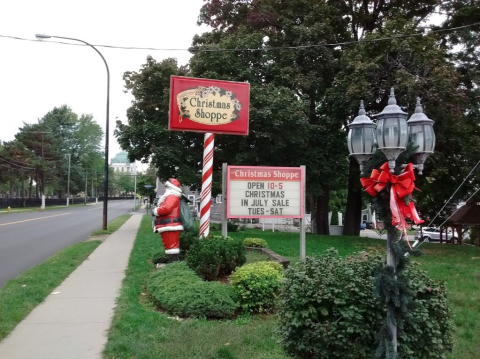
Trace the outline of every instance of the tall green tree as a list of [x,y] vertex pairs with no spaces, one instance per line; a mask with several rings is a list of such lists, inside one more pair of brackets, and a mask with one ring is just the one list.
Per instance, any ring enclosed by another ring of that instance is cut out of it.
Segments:
[[[342,70],[338,73],[334,85],[328,95],[332,116],[345,119],[345,127],[358,111],[358,99],[363,98],[366,105],[367,113],[372,116],[382,111],[387,103],[390,86],[394,86],[398,104],[411,115],[415,111],[416,97],[421,97],[424,110],[428,117],[435,121],[434,129],[437,137],[435,153],[427,161],[423,176],[417,176],[416,185],[422,191],[415,193],[417,207],[424,217],[432,218],[461,182],[476,161],[476,154],[480,150],[478,137],[469,135],[478,131],[478,123],[472,124],[465,115],[469,102],[467,92],[462,90],[461,81],[438,36],[406,37],[383,41],[371,41],[350,49],[342,58]],[[416,33],[420,30],[416,23],[398,19],[387,22],[381,34],[371,34],[366,38],[370,40],[400,33],[408,35]],[[465,186],[460,193],[460,198],[467,193],[469,186]],[[401,156],[399,162],[409,159],[405,156]]]
[[29,174],[31,180],[38,184],[37,188],[44,194],[46,186],[50,186],[56,190],[60,197],[67,192],[68,160],[70,156],[71,170],[70,192],[74,193],[85,190],[85,173],[101,173],[103,155],[100,149],[100,143],[103,133],[100,126],[94,122],[92,115],[84,115],[78,116],[68,106],[64,105],[49,112],[34,124],[24,124],[16,135],[16,142],[23,150],[21,158],[28,166],[35,168]]

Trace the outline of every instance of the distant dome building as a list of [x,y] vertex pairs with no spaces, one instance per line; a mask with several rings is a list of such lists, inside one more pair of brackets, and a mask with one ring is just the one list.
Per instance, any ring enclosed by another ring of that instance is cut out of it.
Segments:
[[126,151],[122,151],[117,154],[111,161],[110,165],[114,170],[114,172],[119,172],[134,173],[136,172],[136,168],[135,163],[133,163],[129,162],[128,158],[128,154]]

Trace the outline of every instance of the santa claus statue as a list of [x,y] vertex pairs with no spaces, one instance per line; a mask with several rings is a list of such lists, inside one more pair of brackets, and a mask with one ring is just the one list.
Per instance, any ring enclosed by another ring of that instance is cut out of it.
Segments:
[[180,233],[184,228],[182,225],[180,217],[180,203],[182,192],[180,182],[176,179],[172,178],[165,183],[166,188],[164,193],[158,200],[157,207],[153,208],[152,212],[155,217],[155,222],[154,231],[161,234],[161,237],[165,250],[170,262],[179,260],[179,241]]

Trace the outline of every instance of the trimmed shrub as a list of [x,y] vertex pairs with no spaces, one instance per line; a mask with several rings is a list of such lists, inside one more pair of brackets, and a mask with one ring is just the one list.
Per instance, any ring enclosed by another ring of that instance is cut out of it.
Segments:
[[260,238],[245,238],[243,242],[244,246],[248,247],[267,248],[268,248],[268,245],[266,241]]
[[[309,258],[286,271],[279,303],[280,332],[284,348],[291,354],[300,358],[338,358],[351,359],[375,357],[377,335],[384,323],[386,309],[374,296],[374,271],[384,265],[384,258],[377,255],[370,255],[363,252],[344,258],[340,257],[335,249],[329,249],[327,254]],[[429,279],[426,273],[420,270],[414,265],[410,265],[404,273],[407,285],[411,292],[411,299],[408,305],[408,315],[398,329],[398,350],[401,357],[422,359],[445,358],[452,347],[452,315],[447,302],[446,293],[443,283]]]
[[246,252],[241,239],[233,239],[229,237],[224,238],[220,236],[211,236],[205,239],[196,241],[191,247],[186,256],[186,260],[189,266],[204,280],[211,281],[215,280],[220,277],[230,275],[235,268],[244,264],[246,260]]
[[274,311],[275,303],[277,294],[280,288],[280,281],[283,276],[283,267],[279,263],[270,261],[262,261],[249,264],[238,268],[232,275],[230,279],[231,286],[238,295],[240,300],[240,304],[243,309],[248,312],[256,312],[261,313]]
[[237,296],[231,287],[215,282],[204,282],[189,268],[185,262],[175,262],[168,265],[160,271],[155,272],[148,278],[147,285],[148,290],[158,306],[173,315],[184,317],[200,318],[221,319],[233,317],[238,307]]

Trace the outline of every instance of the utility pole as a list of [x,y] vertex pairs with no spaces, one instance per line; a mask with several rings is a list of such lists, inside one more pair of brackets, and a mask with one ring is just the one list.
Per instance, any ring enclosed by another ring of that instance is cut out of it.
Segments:
[[85,174],[85,189],[84,204],[85,206],[87,203],[87,187],[88,189],[87,185],[88,187],[87,176],[87,171]]
[[69,204],[70,194],[69,190],[70,180],[70,172],[71,158],[71,154],[68,154],[68,160],[69,158],[68,167],[68,171],[67,188],[67,198],[66,205],[68,208]]
[[[42,203],[41,206],[41,210],[44,210],[45,208],[45,193],[44,174],[44,170],[42,170],[41,173],[41,192],[40,190]],[[44,163],[45,163],[44,155],[43,142],[43,134],[48,133],[53,133],[50,131],[32,131],[32,133],[40,133],[41,135],[41,156]]]
[[136,183],[137,176],[136,171],[136,167],[133,168],[135,168],[134,179],[134,206],[133,210],[136,210],[136,185],[137,181]]

